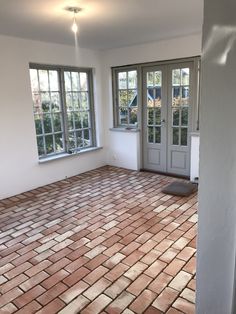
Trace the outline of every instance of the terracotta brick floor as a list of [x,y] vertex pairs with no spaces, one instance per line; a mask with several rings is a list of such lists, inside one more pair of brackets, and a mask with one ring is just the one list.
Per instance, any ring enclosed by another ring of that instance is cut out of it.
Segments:
[[175,314],[180,313],[194,314],[195,284],[196,227],[197,217],[197,195],[186,198],[168,196],[161,193],[162,187],[175,179],[151,173],[138,172],[110,167],[105,167],[4,200],[0,202],[0,313],[45,313],[49,314],[58,313],[64,314],[77,313],[85,314],[108,313],[144,313],[148,314],[161,313]]

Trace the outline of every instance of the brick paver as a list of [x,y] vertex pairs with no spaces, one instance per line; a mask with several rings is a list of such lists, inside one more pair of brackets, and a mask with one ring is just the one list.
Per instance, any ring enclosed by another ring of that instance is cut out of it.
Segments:
[[194,313],[195,292],[197,200],[197,194],[186,197],[164,195],[161,191],[164,186],[177,179],[147,172],[138,172],[107,166],[0,201],[0,313],[97,313]]

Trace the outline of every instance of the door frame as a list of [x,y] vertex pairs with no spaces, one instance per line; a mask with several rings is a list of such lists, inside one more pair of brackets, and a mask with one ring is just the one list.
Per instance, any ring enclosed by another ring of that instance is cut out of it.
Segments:
[[[199,83],[200,61],[200,56],[194,56],[194,57],[174,59],[170,60],[161,61],[144,63],[139,65],[139,71],[140,77],[138,89],[138,92],[140,95],[138,104],[140,109],[139,112],[139,118],[140,140],[140,166],[141,170],[148,170],[144,168],[144,141],[146,140],[144,137],[144,128],[143,130],[144,122],[144,108],[143,103],[144,99],[143,90],[143,77],[145,68],[165,65],[169,66],[168,65],[191,62],[193,63],[192,84],[192,105],[189,129],[189,133],[194,132],[198,131],[199,124],[198,119],[199,121],[199,95],[198,97],[199,91]],[[186,177],[186,176],[165,172],[155,171],[154,172],[162,173],[166,175],[170,175],[182,177]],[[189,140],[189,151],[191,143]],[[152,171],[151,169],[147,171]]]

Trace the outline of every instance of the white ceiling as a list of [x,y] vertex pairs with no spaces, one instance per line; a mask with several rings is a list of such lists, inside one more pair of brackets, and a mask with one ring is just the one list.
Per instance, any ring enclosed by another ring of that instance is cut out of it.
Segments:
[[0,34],[14,36],[36,40],[73,45],[74,41],[73,35],[70,28],[72,23],[72,14],[64,10],[66,6],[79,6],[84,10],[77,15],[80,28],[79,39],[79,45],[83,47],[101,50],[144,43],[154,41],[161,39],[197,33],[201,32],[203,15],[203,0],[76,0],[0,0]]

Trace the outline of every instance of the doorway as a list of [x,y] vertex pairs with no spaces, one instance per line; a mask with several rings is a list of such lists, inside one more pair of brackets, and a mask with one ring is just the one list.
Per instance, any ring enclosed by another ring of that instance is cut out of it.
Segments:
[[183,62],[155,65],[147,66],[143,67],[142,76],[143,74],[142,85],[142,109],[143,165],[143,169],[184,176],[190,176],[190,137],[193,127],[194,95],[196,95],[196,87],[194,68],[194,61]]

